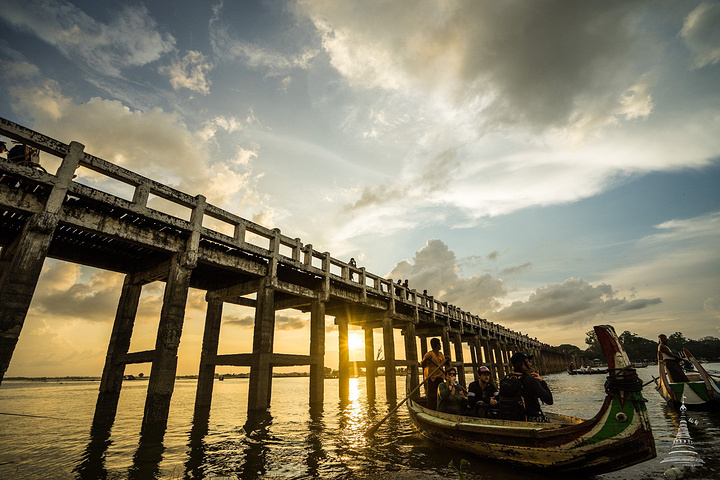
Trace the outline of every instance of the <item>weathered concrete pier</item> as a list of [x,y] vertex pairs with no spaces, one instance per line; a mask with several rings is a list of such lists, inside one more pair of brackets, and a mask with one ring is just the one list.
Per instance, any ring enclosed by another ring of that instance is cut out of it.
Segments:
[[[0,159],[0,382],[9,367],[45,258],[53,258],[126,274],[110,339],[97,402],[94,426],[108,426],[114,422],[126,364],[152,363],[144,411],[143,429],[165,430],[177,367],[177,357],[189,287],[206,290],[207,309],[195,405],[196,416],[210,411],[216,366],[241,366],[250,368],[248,412],[265,411],[271,404],[273,367],[310,366],[309,405],[321,407],[324,399],[325,317],[334,316],[339,335],[339,376],[341,396],[347,395],[353,369],[365,369],[369,395],[375,396],[375,380],[379,368],[384,368],[387,401],[395,402],[398,397],[394,372],[399,367],[407,367],[412,385],[419,382],[418,360],[427,350],[429,337],[439,337],[464,382],[466,369],[488,364],[496,380],[508,371],[510,356],[517,350],[534,354],[540,373],[566,370],[569,359],[548,345],[383,278],[318,251],[309,244],[247,220],[207,203],[202,194],[194,197],[84,152],[84,146],[74,141],[68,145],[0,117],[0,134],[63,160],[55,174]],[[155,281],[166,282],[155,348],[145,351],[129,352],[134,323],[143,286]],[[223,307],[227,303],[255,308],[252,352],[218,355]],[[275,313],[286,308],[310,313],[309,355],[274,353]],[[72,180],[81,167],[130,186],[134,193],[128,200]],[[348,326],[361,326],[365,335],[365,361],[349,361]],[[151,194],[188,213],[185,219],[148,207]],[[382,329],[384,360],[374,360],[373,330]],[[393,333],[399,329],[404,336],[405,361],[396,359]],[[227,227],[223,233],[207,225],[219,223]],[[464,359],[464,345],[468,347],[472,358]]]

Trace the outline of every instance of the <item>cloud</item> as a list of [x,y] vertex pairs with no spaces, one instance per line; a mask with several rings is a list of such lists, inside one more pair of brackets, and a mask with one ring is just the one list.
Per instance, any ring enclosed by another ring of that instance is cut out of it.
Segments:
[[580,278],[569,278],[561,284],[549,284],[539,288],[525,301],[515,301],[511,305],[500,310],[492,317],[502,322],[510,322],[547,321],[566,324],[585,322],[599,315],[611,314],[617,312],[641,309],[661,302],[660,298],[627,300],[626,298],[616,298],[615,293],[610,285],[606,284],[592,285]]
[[57,262],[44,267],[32,304],[34,314],[46,314],[56,317],[63,317],[67,319],[81,319],[91,322],[108,322],[113,320],[122,286],[123,276],[114,272],[102,271],[92,274],[89,280],[82,280],[82,267],[76,264]]
[[500,305],[498,299],[504,297],[508,291],[502,281],[487,274],[477,275],[467,278],[461,278],[458,273],[460,268],[454,252],[450,251],[447,245],[439,240],[432,239],[428,241],[423,248],[415,252],[412,263],[406,260],[397,263],[387,277],[395,279],[408,279],[410,287],[420,292],[427,289],[429,294],[439,300],[459,306],[465,310],[481,316],[487,315]]
[[30,2],[17,0],[4,1],[0,13],[0,17],[15,28],[28,32],[55,47],[68,58],[106,75],[117,77],[124,68],[141,66],[156,61],[164,54],[174,49],[175,41],[172,35],[159,32],[157,23],[150,15],[147,9],[141,5],[125,5],[112,15],[112,20],[108,23],[99,22],[71,3],[60,0],[35,0]]
[[[53,80],[34,79],[9,88],[13,109],[32,120],[33,128],[67,143],[74,139],[84,144],[87,152],[193,195],[201,193],[207,196],[209,202],[220,205],[242,201],[249,205],[258,205],[262,203],[256,189],[257,175],[252,172],[252,160],[257,154],[248,148],[236,148],[229,162],[212,162],[210,151],[220,153],[215,142],[216,136],[241,130],[245,122],[232,117],[216,117],[197,132],[190,131],[180,114],[155,108],[144,111],[131,109],[118,101],[94,97],[82,104],[77,104],[63,94],[58,83]],[[79,174],[78,181],[88,182]]]
[[708,298],[703,302],[703,309],[708,313],[714,316],[720,320],[720,295],[716,295]]
[[405,92],[421,91],[456,106],[471,105],[480,111],[478,122],[506,124],[524,123],[539,127],[579,125],[590,123],[602,125],[612,120],[622,106],[625,95],[639,80],[637,70],[648,63],[642,60],[658,53],[648,38],[638,33],[645,4],[589,5],[567,2],[545,2],[533,4],[467,0],[445,3],[426,1],[414,2],[411,9],[406,3],[366,2],[361,5],[328,1],[302,1],[298,6],[314,23],[322,38],[322,46],[330,57],[330,62],[351,85],[363,89],[378,89]]
[[693,67],[697,69],[716,64],[720,61],[720,4],[716,3],[707,3],[703,2],[686,16],[680,35],[693,56]]
[[214,67],[201,52],[191,50],[182,58],[176,58],[170,65],[160,67],[159,72],[168,76],[171,84],[175,90],[185,88],[206,95],[210,94],[210,87],[211,83],[207,76]]
[[262,45],[243,41],[232,34],[232,29],[224,22],[222,13],[224,5],[221,3],[213,7],[214,14],[210,22],[210,41],[214,55],[219,59],[225,61],[239,60],[251,68],[264,71],[268,77],[282,77],[280,90],[286,90],[291,79],[288,74],[295,70],[309,70],[311,61],[320,53],[317,49],[303,47],[302,51],[294,53],[283,53],[267,48]]

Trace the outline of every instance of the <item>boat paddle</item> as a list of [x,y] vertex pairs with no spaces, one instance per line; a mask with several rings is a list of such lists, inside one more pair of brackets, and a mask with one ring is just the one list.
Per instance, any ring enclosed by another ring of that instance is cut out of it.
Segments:
[[403,400],[386,415],[378,422],[367,430],[364,434],[366,437],[370,437],[374,435],[374,434],[385,420],[394,413],[422,386],[439,370],[450,360],[446,359],[445,361],[440,364],[437,368],[430,373],[427,378],[413,389]]
[[655,382],[657,385],[657,380],[659,380],[660,379],[656,379],[653,375],[652,380],[651,380],[643,384],[642,387],[644,387],[653,382]]

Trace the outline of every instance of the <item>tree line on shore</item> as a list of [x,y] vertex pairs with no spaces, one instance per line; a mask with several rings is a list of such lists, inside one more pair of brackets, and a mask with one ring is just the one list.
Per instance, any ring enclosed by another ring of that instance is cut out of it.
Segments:
[[[674,352],[680,352],[684,348],[688,349],[696,358],[708,361],[720,361],[720,338],[710,336],[706,336],[696,340],[688,339],[680,331],[668,336],[668,345]],[[641,337],[635,333],[626,330],[619,337],[631,361],[635,362],[656,361],[657,355],[658,342]],[[594,331],[588,331],[585,340],[587,347],[584,351],[575,345],[565,344],[559,346],[558,348],[570,354],[590,360],[604,358],[602,350]]]

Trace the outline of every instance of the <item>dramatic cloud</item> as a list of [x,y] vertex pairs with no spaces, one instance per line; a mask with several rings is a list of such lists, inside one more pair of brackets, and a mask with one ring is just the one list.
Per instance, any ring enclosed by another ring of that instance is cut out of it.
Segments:
[[[256,191],[257,176],[253,174],[251,161],[253,154],[242,148],[234,152],[232,161],[212,163],[209,150],[220,131],[234,131],[241,128],[242,120],[219,117],[198,132],[190,131],[180,114],[156,108],[147,111],[133,110],[119,102],[95,97],[80,105],[63,95],[57,82],[50,80],[28,82],[9,89],[14,109],[33,119],[34,128],[62,141],[78,140],[86,146],[85,151],[164,183],[174,186],[192,195],[201,193],[207,196],[209,202],[222,205],[232,200],[254,205],[261,203]],[[77,181],[88,182],[83,177],[79,176]]]
[[85,281],[81,279],[82,269],[79,265],[61,262],[55,262],[45,267],[33,299],[32,307],[35,313],[46,314],[74,319],[82,319],[92,322],[111,322],[114,318],[122,286],[123,276],[116,273],[103,271],[93,274],[89,280]]
[[[477,121],[507,123],[525,122],[540,127],[574,125],[604,125],[614,121],[614,116],[621,110],[628,91],[638,92],[638,69],[647,64],[642,58],[658,53],[647,40],[636,32],[645,4],[588,5],[565,1],[527,4],[487,1],[467,1],[444,3],[429,1],[413,2],[411,9],[406,3],[366,2],[361,5],[323,1],[302,1],[299,7],[314,21],[333,66],[354,86],[401,91],[421,91],[438,96],[455,105],[472,105],[482,113]],[[649,109],[633,109],[633,115],[648,115]]]
[[504,297],[507,292],[502,280],[495,278],[488,274],[473,276],[469,278],[461,278],[458,273],[459,267],[455,254],[441,240],[429,240],[423,248],[415,253],[412,264],[406,260],[399,262],[387,276],[394,279],[408,279],[410,287],[420,292],[427,289],[429,294],[437,299],[459,306],[465,310],[481,316],[487,315],[499,306],[498,298]]
[[157,24],[143,5],[125,5],[113,14],[111,22],[106,24],[94,19],[72,4],[61,0],[39,0],[29,1],[9,0],[4,2],[0,11],[0,17],[15,27],[29,32],[55,47],[65,56],[106,75],[119,76],[122,68],[141,66],[156,61],[164,54],[174,49],[175,41],[172,35],[159,32]]
[[210,87],[211,83],[207,76],[209,72],[213,69],[213,66],[202,53],[190,50],[183,58],[174,60],[170,65],[159,68],[159,72],[170,77],[170,82],[174,89],[177,90],[184,88],[206,95],[210,93]]
[[616,298],[611,285],[601,284],[594,286],[579,278],[570,278],[561,284],[550,284],[539,288],[525,301],[517,301],[496,313],[494,317],[500,322],[549,321],[553,323],[575,323],[586,322],[599,315],[610,314],[616,312],[641,309],[661,302],[660,298],[629,300],[625,298]]
[[693,63],[694,68],[700,68],[720,62],[720,4],[716,3],[701,3],[698,7],[693,10],[686,18],[680,33],[688,48],[693,55],[694,62]]

